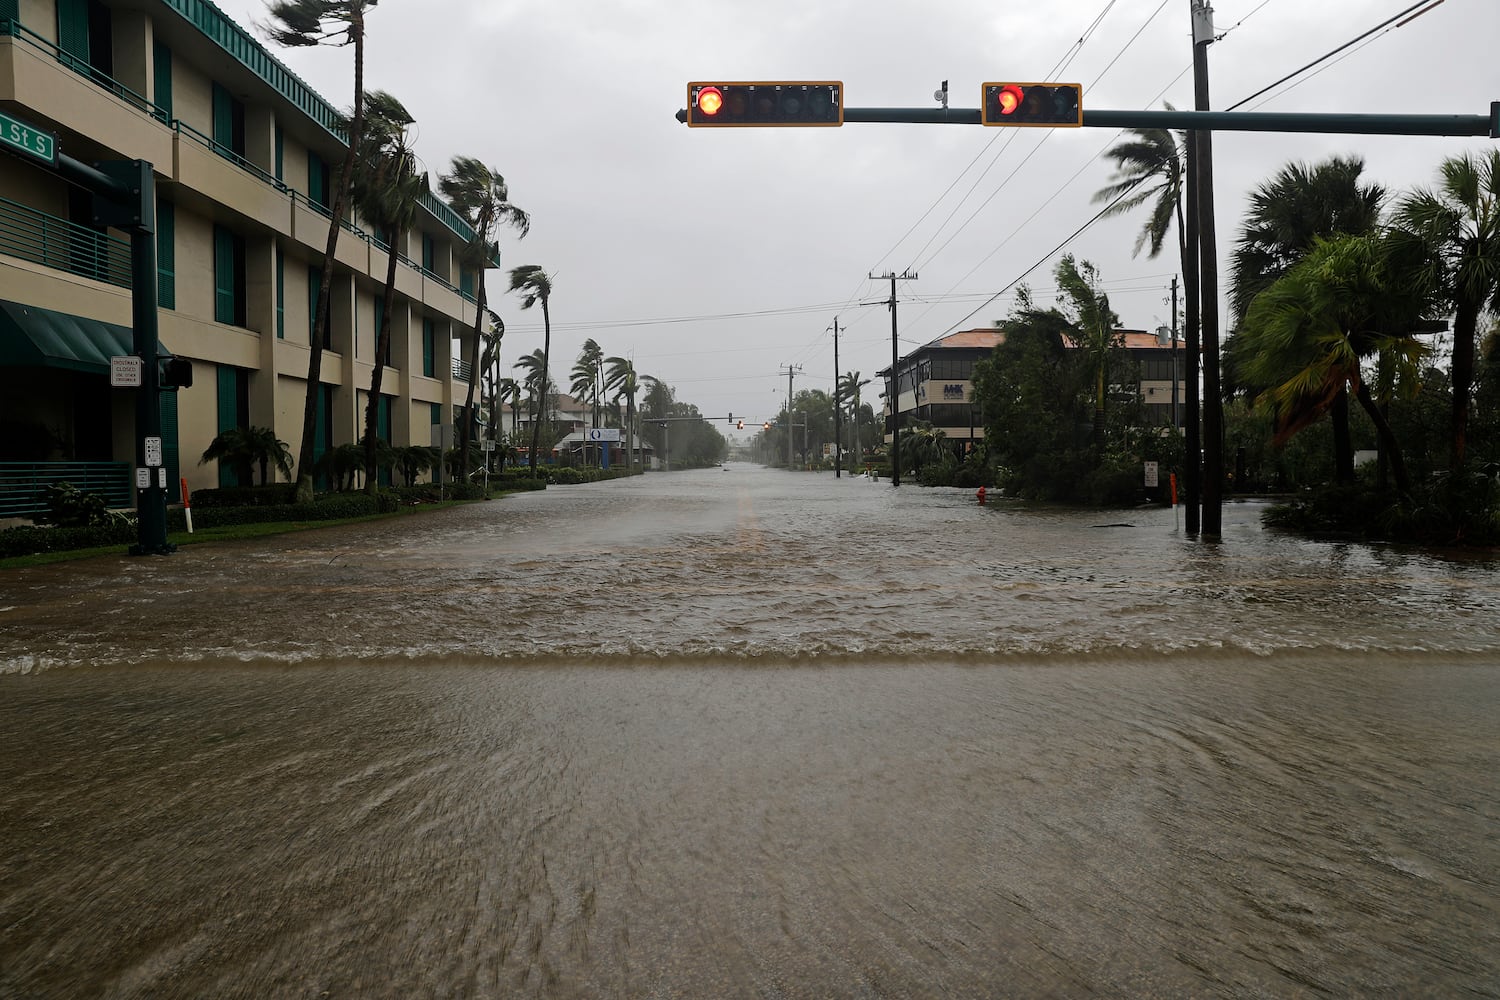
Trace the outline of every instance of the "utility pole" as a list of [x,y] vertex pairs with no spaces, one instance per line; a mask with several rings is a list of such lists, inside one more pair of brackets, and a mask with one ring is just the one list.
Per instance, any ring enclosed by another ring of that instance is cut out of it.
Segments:
[[793,442],[791,429],[792,419],[793,375],[802,371],[802,367],[789,364],[783,366],[788,379],[787,406],[787,467],[790,472],[793,467]]
[[836,315],[833,322],[835,375],[834,386],[834,420],[835,438],[834,442],[836,469],[836,479],[841,478],[842,464],[842,456],[840,379],[838,349],[839,320]]
[[[1198,131],[1196,165],[1197,199],[1193,209],[1198,218],[1200,285],[1199,289],[1202,345],[1203,393],[1203,436],[1202,517],[1201,528],[1203,535],[1216,539],[1222,534],[1223,416],[1220,388],[1218,329],[1219,321],[1211,130]],[[1212,12],[1207,0],[1191,0],[1194,48],[1195,110],[1209,111],[1207,49],[1214,39]]]
[[[899,280],[918,280],[918,275],[906,270],[900,276],[891,271],[878,277],[882,280],[889,280],[891,284],[891,293],[887,304],[891,315],[892,330],[891,339],[892,359],[891,370],[891,381],[888,397],[892,415],[892,444],[890,453],[892,460],[892,487],[900,487],[900,457],[899,452],[900,410],[899,406],[900,396],[898,372],[897,368],[899,361],[896,283]],[[870,279],[876,279],[876,275],[870,274]]]

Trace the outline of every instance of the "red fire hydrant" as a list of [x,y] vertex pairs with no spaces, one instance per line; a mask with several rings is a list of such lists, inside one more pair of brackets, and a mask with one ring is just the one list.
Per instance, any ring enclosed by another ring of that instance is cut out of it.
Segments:
[[986,488],[982,486],[977,490],[976,497],[979,505],[985,505],[986,501]]

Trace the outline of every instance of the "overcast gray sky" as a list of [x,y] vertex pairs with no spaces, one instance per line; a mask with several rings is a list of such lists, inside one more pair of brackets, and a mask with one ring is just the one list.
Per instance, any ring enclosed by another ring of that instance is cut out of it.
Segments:
[[[530,236],[501,235],[503,265],[538,264],[554,275],[552,370],[563,385],[586,337],[669,384],[708,416],[773,417],[785,399],[787,365],[802,366],[795,387],[833,390],[833,318],[841,324],[839,368],[869,377],[891,362],[890,317],[882,304],[890,285],[865,276],[911,268],[920,280],[899,283],[900,353],[954,330],[988,325],[1008,314],[1013,292],[986,303],[1098,211],[1091,197],[1112,175],[1101,155],[1120,135],[1112,129],[1003,129],[968,126],[853,124],[827,129],[690,129],[674,120],[690,80],[841,79],[847,107],[937,107],[932,94],[946,78],[952,107],[978,107],[982,81],[1052,79],[1083,83],[1085,109],[1192,108],[1190,0],[757,0],[752,4],[719,0],[383,0],[369,18],[366,86],[394,92],[418,120],[418,151],[435,181],[456,154],[478,157],[505,175],[513,201],[533,217]],[[1500,1],[1438,0],[1436,5],[1242,110],[1483,114],[1500,95]],[[1208,50],[1213,107],[1225,108],[1404,10],[1413,0],[1220,0],[1214,13],[1221,39]],[[1493,148],[1494,140],[1222,133],[1214,138],[1220,258],[1228,254],[1249,190],[1288,162],[1352,153],[1365,157],[1367,178],[1397,191],[1434,181],[1443,156]],[[1155,260],[1130,256],[1142,216],[1097,222],[1066,249],[1096,264],[1125,325],[1148,329],[1169,321],[1168,286],[1179,265],[1171,247]],[[279,57],[340,108],[352,102],[352,61],[344,49],[278,50]],[[490,300],[507,324],[503,366],[542,345],[541,315],[505,293],[505,272],[491,272]],[[226,12],[246,26],[266,20],[262,0],[217,0]],[[1053,302],[1052,256],[1027,278],[1040,305]]]

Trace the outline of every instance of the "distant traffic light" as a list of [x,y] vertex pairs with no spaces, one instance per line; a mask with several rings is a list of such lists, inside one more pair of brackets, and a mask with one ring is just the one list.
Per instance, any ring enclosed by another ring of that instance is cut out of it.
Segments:
[[772,427],[772,423],[768,421],[763,424],[763,431],[769,431]]
[[737,425],[736,430],[744,430],[744,420],[737,421]]
[[982,85],[981,124],[988,126],[1021,126],[1078,127],[1082,125],[1081,85],[1057,83],[1003,83],[987,82]]
[[688,84],[687,126],[745,127],[760,126],[841,126],[843,122],[842,83],[829,81],[773,81],[769,82],[692,82]]

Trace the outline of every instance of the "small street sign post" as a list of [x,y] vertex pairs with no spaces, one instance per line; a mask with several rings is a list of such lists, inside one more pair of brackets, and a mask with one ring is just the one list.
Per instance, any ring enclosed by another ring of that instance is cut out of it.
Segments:
[[112,388],[141,388],[143,384],[144,363],[141,358],[133,355],[111,356],[110,361],[110,384]]

